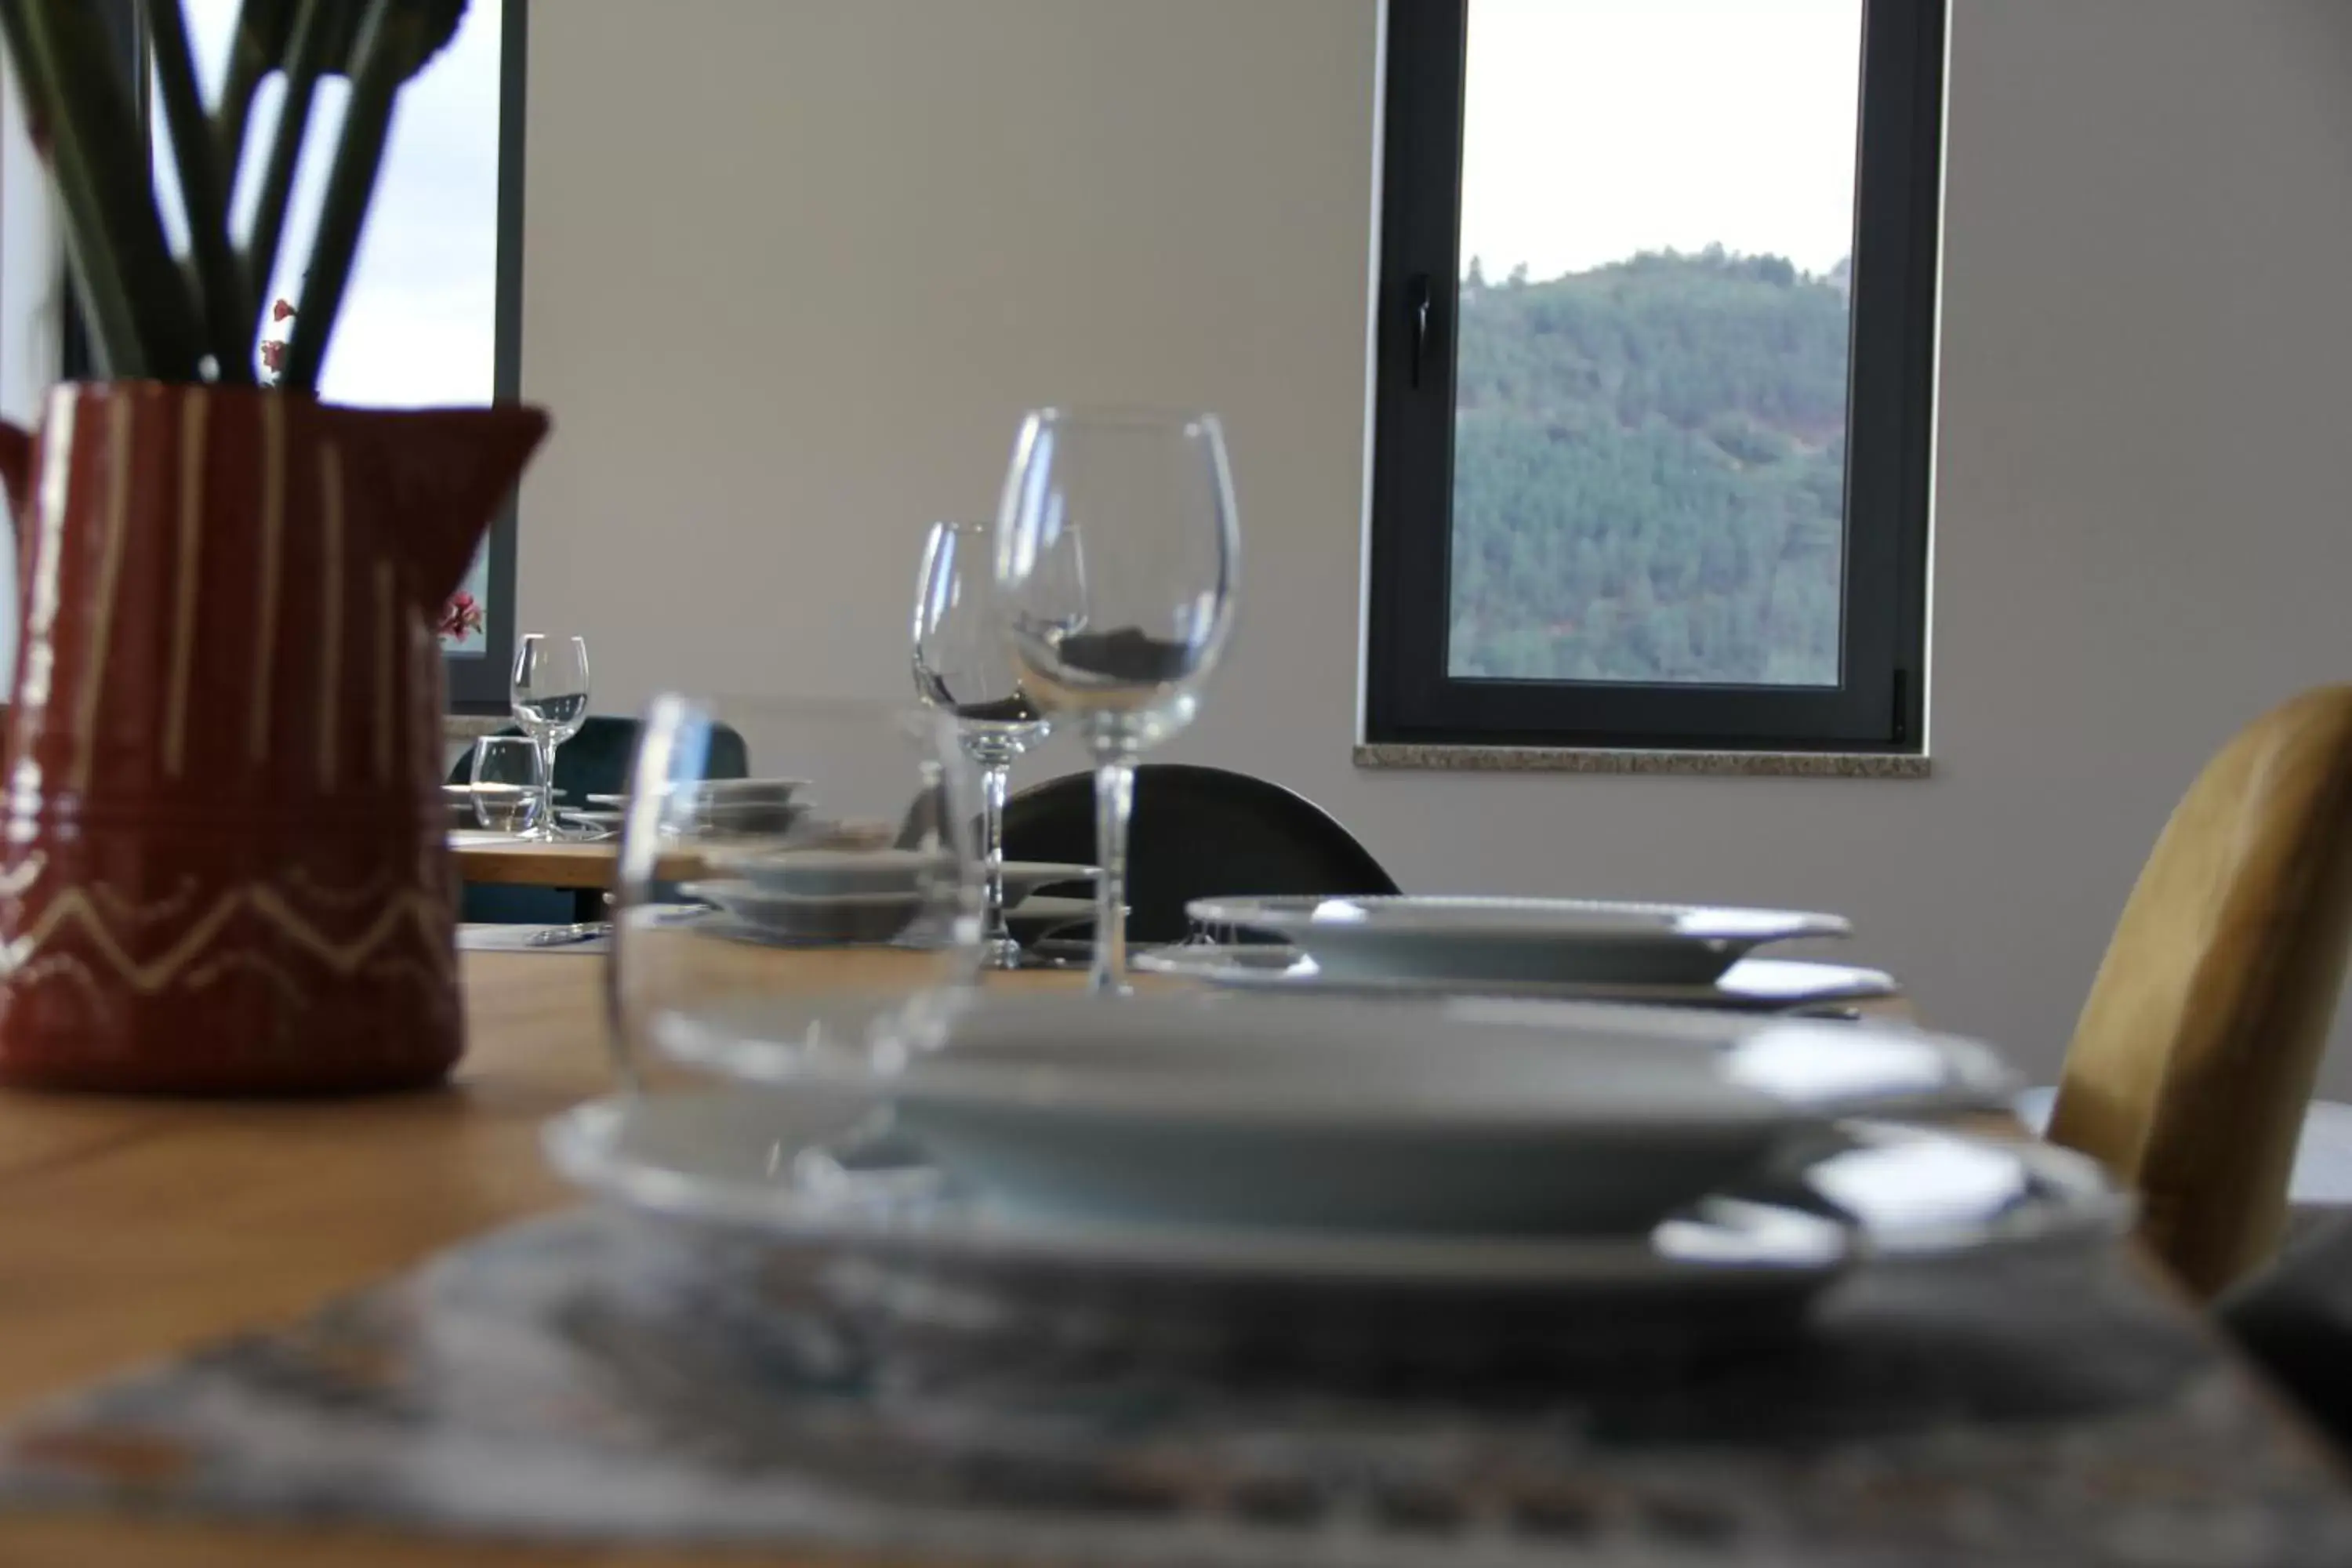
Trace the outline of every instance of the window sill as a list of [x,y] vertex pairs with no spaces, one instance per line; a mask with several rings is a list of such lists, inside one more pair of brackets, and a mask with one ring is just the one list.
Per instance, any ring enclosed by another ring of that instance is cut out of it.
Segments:
[[1524,747],[1468,744],[1376,743],[1355,746],[1353,763],[1360,769],[1411,771],[1923,779],[1931,775],[1931,757],[1920,753],[1706,751]]

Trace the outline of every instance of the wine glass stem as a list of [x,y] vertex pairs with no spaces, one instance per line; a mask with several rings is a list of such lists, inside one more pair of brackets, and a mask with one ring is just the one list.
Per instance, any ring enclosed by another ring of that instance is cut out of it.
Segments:
[[1105,747],[1097,752],[1096,782],[1098,875],[1096,885],[1095,942],[1089,986],[1097,993],[1120,994],[1126,991],[1127,949],[1125,923],[1128,842],[1133,799],[1134,764],[1129,752]]
[[552,736],[542,734],[535,739],[540,754],[541,776],[540,792],[541,801],[538,817],[538,832],[541,837],[551,838],[555,836],[553,772],[557,743]]
[[1003,873],[1003,823],[1008,786],[1009,765],[1000,760],[983,761],[981,770],[983,790],[982,826],[985,886],[986,939],[992,962],[1014,952],[1005,916]]

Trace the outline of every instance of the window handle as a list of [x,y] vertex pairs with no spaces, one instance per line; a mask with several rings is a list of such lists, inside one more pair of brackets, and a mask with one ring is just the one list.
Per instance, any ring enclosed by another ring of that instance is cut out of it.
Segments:
[[1421,388],[1433,308],[1431,280],[1426,273],[1414,275],[1407,281],[1405,298],[1409,320],[1411,350],[1409,385],[1415,389]]

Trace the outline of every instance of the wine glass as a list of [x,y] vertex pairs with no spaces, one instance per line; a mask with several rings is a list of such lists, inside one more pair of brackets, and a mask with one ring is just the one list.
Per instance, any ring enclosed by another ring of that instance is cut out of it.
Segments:
[[[1029,416],[1017,441],[1003,495],[994,567],[1009,639],[1024,690],[1061,725],[1066,720],[1092,754],[1096,771],[1099,871],[1092,985],[1100,992],[1124,988],[1126,857],[1136,756],[1191,722],[1201,686],[1221,655],[1231,632],[1240,548],[1230,469],[1220,424],[1213,415],[1160,411],[1045,409]],[[1075,529],[1086,541],[1079,614],[1071,615],[1064,541]]]
[[478,738],[474,748],[470,773],[473,810],[477,822],[483,827],[517,834],[538,821],[543,803],[544,760],[538,743],[527,736],[495,735]]
[[[1011,763],[1046,737],[1050,721],[1024,689],[998,611],[989,523],[944,521],[933,524],[927,538],[919,579],[912,630],[913,675],[922,702],[953,718],[964,750],[978,766],[982,788],[981,853],[984,877],[984,957],[992,968],[1017,968],[1023,952],[1005,923],[1002,823]],[[1083,610],[1074,532],[1070,532],[1063,553],[1070,566],[1063,574],[1062,613],[1074,620]]]
[[539,748],[543,763],[541,806],[536,822],[521,837],[542,841],[561,837],[555,825],[553,800],[556,749],[578,731],[587,717],[590,685],[588,658],[583,638],[530,634],[520,639],[510,683],[511,713]]
[[972,839],[978,784],[950,718],[913,704],[667,695],[654,701],[641,728],[619,845],[608,996],[619,1067],[632,1082],[638,1076],[634,1047],[734,1078],[782,1081],[814,1050],[904,1051],[934,1040],[979,972],[980,884]]

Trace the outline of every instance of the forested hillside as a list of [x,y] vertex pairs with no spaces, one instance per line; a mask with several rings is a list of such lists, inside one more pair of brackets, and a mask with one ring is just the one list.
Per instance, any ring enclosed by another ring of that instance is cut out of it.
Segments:
[[1733,257],[1713,248],[1700,256],[1651,255],[1544,282],[1486,283],[1474,267],[1461,299],[1453,554],[1452,671],[1458,677],[1822,683],[1835,682],[1848,325],[1844,276],[1805,276],[1782,258]]

